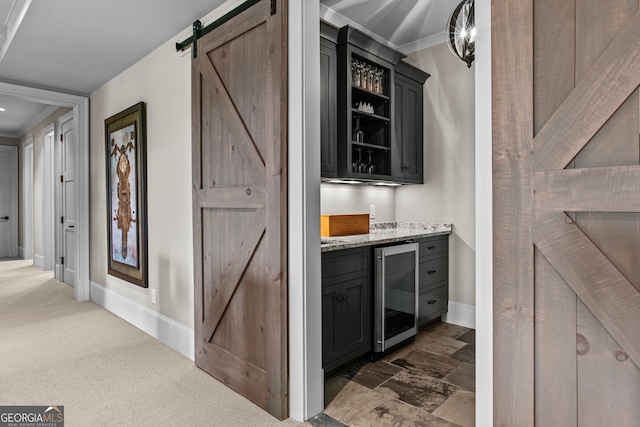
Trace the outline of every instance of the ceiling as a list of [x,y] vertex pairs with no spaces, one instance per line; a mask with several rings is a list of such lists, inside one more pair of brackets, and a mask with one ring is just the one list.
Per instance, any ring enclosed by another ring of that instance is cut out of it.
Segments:
[[[108,0],[0,0],[0,81],[81,95],[88,95],[170,39],[191,26],[192,22],[203,17],[224,3],[226,0]],[[443,34],[446,20],[460,0],[320,0],[320,14],[322,18],[340,26],[349,24],[369,34],[378,40],[406,53],[444,41]],[[0,113],[0,136],[18,137],[52,111],[53,107],[0,94],[0,107],[7,110]],[[231,0],[226,3],[238,3],[242,0]]]
[[412,52],[445,42],[445,29],[447,22],[453,11],[461,0],[320,0],[322,18],[338,26],[351,25],[395,49],[405,53]]

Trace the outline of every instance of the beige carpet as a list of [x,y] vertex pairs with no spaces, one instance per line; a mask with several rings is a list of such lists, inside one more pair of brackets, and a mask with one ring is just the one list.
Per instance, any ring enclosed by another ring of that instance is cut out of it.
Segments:
[[74,301],[72,288],[53,279],[51,272],[43,272],[31,265],[31,261],[0,261],[0,405],[64,405],[66,426],[289,426],[302,424],[289,420],[281,422],[197,368],[193,362],[111,313],[91,302]]

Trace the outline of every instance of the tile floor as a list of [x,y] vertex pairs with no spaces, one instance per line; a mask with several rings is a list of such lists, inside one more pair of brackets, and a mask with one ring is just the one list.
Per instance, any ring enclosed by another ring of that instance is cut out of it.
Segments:
[[356,426],[467,427],[475,425],[475,330],[440,322],[431,325],[420,331],[414,342],[374,363],[361,362],[327,379],[325,386],[325,411],[319,416],[309,421],[314,426]]

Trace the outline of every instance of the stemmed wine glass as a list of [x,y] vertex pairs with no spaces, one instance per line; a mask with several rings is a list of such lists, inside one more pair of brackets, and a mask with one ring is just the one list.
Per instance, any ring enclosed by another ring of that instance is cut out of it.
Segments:
[[372,159],[372,150],[367,150],[368,152],[368,156],[367,173],[371,174],[375,174],[376,170],[376,166],[373,164]]
[[352,163],[352,171],[358,173],[359,173],[365,168],[365,164],[363,162],[362,164],[361,153],[362,149],[360,148],[356,148],[356,149],[358,153],[358,160]]

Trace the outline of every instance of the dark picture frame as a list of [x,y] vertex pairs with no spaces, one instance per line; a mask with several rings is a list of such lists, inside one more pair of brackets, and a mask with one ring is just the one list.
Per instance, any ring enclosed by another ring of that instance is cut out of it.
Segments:
[[105,143],[107,190],[108,273],[109,274],[144,288],[148,287],[147,275],[148,264],[146,169],[146,119],[144,102],[140,102],[105,120]]

